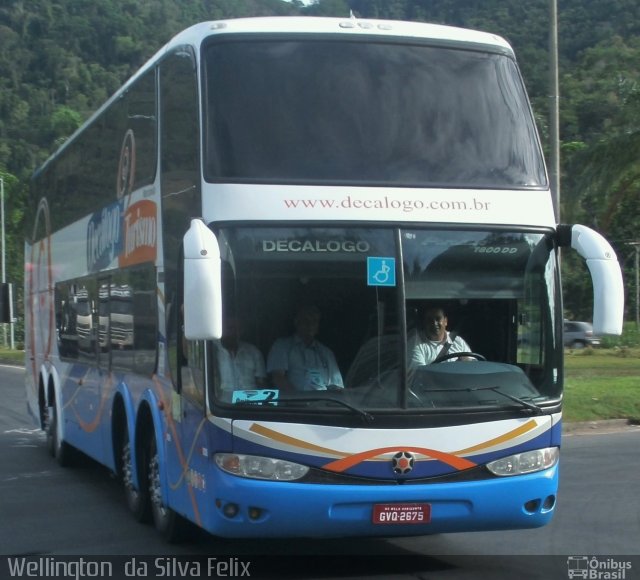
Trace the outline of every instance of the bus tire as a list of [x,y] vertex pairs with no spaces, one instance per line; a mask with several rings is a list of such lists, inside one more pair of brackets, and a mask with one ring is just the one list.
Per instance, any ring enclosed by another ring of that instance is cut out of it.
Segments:
[[61,467],[68,467],[72,465],[73,461],[73,448],[66,443],[61,437],[59,431],[59,413],[58,406],[54,400],[52,405],[46,407],[45,414],[45,428],[47,447],[50,453]]
[[167,542],[173,544],[182,542],[188,539],[190,528],[189,522],[184,518],[169,507],[164,505],[162,499],[162,487],[159,465],[159,457],[155,437],[151,436],[150,441],[148,459],[149,459],[148,470],[149,496],[150,496],[151,512],[155,528]]
[[[127,429],[124,428],[122,439],[121,458],[122,479],[127,507],[137,521],[142,522],[148,522],[151,518],[151,514],[149,496],[149,488],[144,483],[146,478],[138,476],[138,480],[141,484],[139,490],[134,486],[133,469],[133,451]],[[142,463],[144,466],[144,457]]]

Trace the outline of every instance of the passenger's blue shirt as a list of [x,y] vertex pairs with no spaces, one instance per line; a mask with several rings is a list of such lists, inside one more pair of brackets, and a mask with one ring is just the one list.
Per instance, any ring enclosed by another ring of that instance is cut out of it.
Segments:
[[344,386],[341,374],[334,356],[331,350],[315,339],[308,347],[299,336],[295,335],[290,337],[277,339],[270,350],[267,360],[267,372],[282,371],[286,372],[288,379],[298,391],[326,390],[328,385],[334,385],[340,387]]

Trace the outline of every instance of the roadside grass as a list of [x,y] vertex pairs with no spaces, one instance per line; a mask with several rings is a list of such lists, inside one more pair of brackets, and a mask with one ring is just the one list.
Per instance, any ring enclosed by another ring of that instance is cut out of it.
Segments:
[[[577,351],[565,350],[565,386],[563,406],[563,419],[568,422],[588,421],[614,419],[625,419],[640,423],[640,348],[617,347],[619,348],[586,349]],[[0,347],[0,364],[24,365],[24,351],[12,350]]]
[[23,350],[11,350],[7,348],[0,347],[0,364],[17,365],[24,365],[24,360],[25,354]]
[[627,419],[633,422],[640,422],[640,348],[623,348],[608,349],[587,349],[579,351],[565,350],[565,385],[563,411],[563,419],[569,422],[614,419]]

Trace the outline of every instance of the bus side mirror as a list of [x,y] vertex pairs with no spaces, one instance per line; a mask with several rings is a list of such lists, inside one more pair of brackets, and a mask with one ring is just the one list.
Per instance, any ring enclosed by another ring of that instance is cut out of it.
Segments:
[[202,340],[219,339],[222,334],[222,295],[220,250],[216,235],[199,219],[193,219],[189,229],[183,238],[184,258],[184,336],[190,340]]
[[0,323],[13,323],[12,293],[12,285],[9,283],[0,283]]
[[594,295],[593,330],[594,334],[601,335],[605,334],[618,335],[622,334],[624,311],[624,292],[622,274],[615,252],[605,238],[595,231],[585,226],[578,225],[569,226],[562,226],[558,227],[559,241],[563,238],[569,243],[568,234],[570,230],[570,246],[584,258],[592,276]]

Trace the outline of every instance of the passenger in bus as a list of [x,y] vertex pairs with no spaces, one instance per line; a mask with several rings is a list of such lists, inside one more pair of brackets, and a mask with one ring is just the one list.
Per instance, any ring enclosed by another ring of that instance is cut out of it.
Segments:
[[219,384],[221,389],[228,392],[239,389],[249,389],[262,388],[266,386],[266,373],[263,355],[257,347],[241,339],[241,324],[237,317],[230,315],[223,318],[223,333],[216,350],[218,365]]
[[[463,338],[447,330],[448,319],[444,310],[438,306],[430,306],[425,309],[422,316],[423,327],[420,338],[411,351],[411,366],[418,366],[431,364],[448,354],[460,352],[471,352],[471,348]],[[473,360],[469,357],[448,358],[446,361]]]
[[333,352],[316,339],[321,317],[319,309],[315,306],[306,305],[299,308],[294,319],[295,332],[292,336],[278,339],[274,343],[267,358],[267,370],[270,374],[274,386],[285,391],[300,390],[298,391],[336,390],[344,387],[343,380]]

